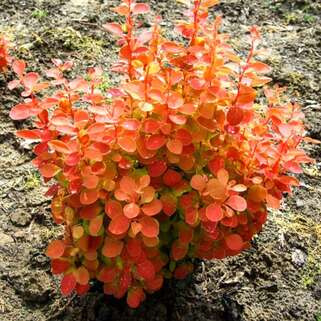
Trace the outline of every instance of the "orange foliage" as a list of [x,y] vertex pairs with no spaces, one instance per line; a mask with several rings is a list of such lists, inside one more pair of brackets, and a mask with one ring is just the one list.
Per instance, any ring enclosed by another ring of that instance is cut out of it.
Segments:
[[[188,10],[188,21],[180,21],[175,29],[187,40],[185,45],[163,38],[158,19],[151,30],[136,31],[137,15],[149,12],[149,5],[129,0],[124,0],[114,11],[123,16],[124,24],[108,23],[104,27],[116,36],[120,46],[119,59],[113,67],[114,71],[124,74],[123,83],[107,92],[101,91],[102,69],[90,68],[85,78],[67,79],[64,73],[72,68],[72,63],[53,60],[54,67],[45,74],[51,81],[42,81],[37,73],[27,72],[24,61],[14,61],[12,68],[19,78],[8,84],[11,89],[22,85],[24,100],[12,108],[10,115],[15,121],[33,116],[35,128],[17,131],[18,137],[39,142],[34,148],[35,158],[33,162],[46,181],[55,181],[46,194],[52,197],[52,214],[55,222],[65,226],[64,241],[53,241],[46,252],[52,259],[52,273],[63,273],[61,289],[66,296],[73,291],[83,295],[88,289],[89,279],[97,279],[104,283],[104,292],[119,298],[127,294],[127,303],[135,308],[145,299],[145,293],[157,291],[162,285],[164,276],[182,278],[193,270],[191,258],[221,259],[227,256],[235,255],[248,248],[253,235],[260,231],[267,218],[267,207],[279,207],[283,193],[298,185],[297,179],[287,174],[301,172],[300,164],[312,161],[299,147],[304,135],[303,114],[297,104],[284,102],[279,87],[265,89],[265,97],[257,101],[258,89],[271,80],[263,75],[271,69],[257,58],[260,35],[256,27],[251,28],[249,54],[244,62],[227,43],[227,36],[218,32],[222,19],[208,20],[208,8],[216,4],[216,0],[195,0],[193,8]],[[49,87],[52,94],[48,95],[44,90]]]

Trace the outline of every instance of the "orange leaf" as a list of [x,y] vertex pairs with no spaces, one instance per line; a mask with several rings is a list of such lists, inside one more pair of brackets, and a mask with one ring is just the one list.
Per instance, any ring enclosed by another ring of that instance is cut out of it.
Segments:
[[172,109],[177,109],[181,107],[184,103],[184,99],[183,98],[179,93],[175,92],[171,92],[169,95],[167,102],[168,103],[168,107]]
[[122,36],[123,35],[123,31],[121,26],[119,24],[115,23],[106,23],[108,24],[104,24],[103,27],[108,31],[112,33],[113,33],[118,36]]
[[46,178],[51,178],[55,176],[59,171],[60,173],[61,168],[54,164],[50,163],[46,164],[45,164],[40,167],[39,170],[42,176]]
[[112,219],[113,219],[123,214],[123,211],[121,203],[115,200],[108,200],[105,204],[105,211],[108,216]]
[[48,246],[46,253],[47,256],[53,259],[55,259],[61,257],[64,253],[66,247],[64,242],[61,240],[53,240]]
[[81,285],[85,285],[89,283],[90,276],[88,271],[85,267],[81,266],[74,272],[77,283]]
[[48,143],[49,147],[60,153],[66,154],[70,154],[70,149],[68,145],[62,141],[58,140],[53,140]]
[[194,175],[191,180],[190,183],[192,188],[200,192],[203,191],[206,186],[206,178],[202,175]]
[[242,197],[238,195],[232,195],[226,202],[225,204],[229,206],[233,209],[240,212],[246,210],[247,206],[247,204],[246,200]]
[[160,200],[156,199],[155,199],[149,203],[145,204],[142,208],[142,210],[144,214],[149,216],[153,216],[161,212],[162,208],[162,203]]
[[153,238],[158,236],[159,232],[159,224],[157,220],[151,217],[147,217],[145,216],[140,220],[141,228],[141,233],[145,236],[149,238]]
[[130,223],[129,219],[123,215],[120,215],[112,219],[108,227],[109,231],[113,234],[116,235],[120,235],[124,233],[128,230]]
[[102,227],[103,223],[103,215],[100,215],[94,218],[95,219],[90,220],[89,225],[89,229],[88,227],[89,233],[90,235],[94,236],[98,236],[99,233]]
[[124,244],[122,241],[106,237],[104,245],[102,249],[102,254],[107,257],[111,258],[119,256],[121,254]]
[[133,139],[129,137],[123,136],[125,137],[119,137],[118,139],[118,143],[121,148],[125,151],[129,153],[132,153],[136,151],[136,141]]
[[183,149],[183,145],[181,141],[177,139],[172,139],[174,140],[168,140],[167,144],[166,145],[168,149],[168,150],[174,154],[180,155],[182,153]]
[[99,195],[98,191],[96,189],[90,190],[86,190],[85,188],[80,194],[80,200],[81,204],[85,205],[89,205],[93,203],[98,199]]
[[83,177],[83,186],[89,189],[95,189],[97,187],[99,180],[99,178],[95,175],[88,175]]
[[127,218],[131,219],[137,217],[139,215],[140,211],[140,207],[135,203],[129,203],[131,204],[126,204],[123,209],[124,214]]

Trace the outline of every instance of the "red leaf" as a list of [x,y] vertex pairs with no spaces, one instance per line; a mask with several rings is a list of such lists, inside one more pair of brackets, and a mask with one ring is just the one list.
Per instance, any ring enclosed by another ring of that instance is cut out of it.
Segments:
[[247,206],[247,204],[246,200],[242,197],[238,195],[232,195],[226,202],[225,204],[229,206],[235,210],[240,212],[246,210]]
[[266,197],[266,201],[268,206],[275,209],[279,209],[281,201],[277,198],[271,195],[272,194],[267,194]]
[[150,10],[150,8],[148,4],[144,3],[136,3],[131,10],[134,15],[139,14],[144,14],[149,12]]
[[21,138],[33,140],[37,140],[40,139],[40,131],[35,129],[36,130],[20,130],[16,132],[16,136]]
[[9,115],[11,119],[16,120],[22,120],[27,118],[31,116],[30,109],[28,105],[26,104],[18,104],[11,109]]
[[70,154],[70,149],[68,145],[62,141],[58,140],[53,140],[48,143],[49,147],[60,153],[66,154]]
[[101,211],[101,207],[96,203],[91,205],[82,207],[79,213],[80,218],[88,220],[90,220],[96,217]]
[[127,303],[129,307],[134,309],[138,307],[143,299],[144,298],[144,294],[142,289],[140,288],[133,288],[135,289],[130,289],[127,294]]
[[180,129],[176,131],[175,138],[179,140],[183,143],[184,146],[190,145],[192,142],[193,138],[190,132],[185,129]]
[[235,126],[241,123],[243,119],[244,115],[244,113],[242,109],[238,107],[232,107],[228,110],[227,115],[227,120],[230,125]]
[[130,223],[129,219],[123,215],[120,215],[112,219],[108,227],[109,231],[115,235],[120,235],[124,233],[128,230]]
[[87,293],[90,287],[89,284],[85,284],[83,285],[81,284],[77,284],[76,287],[76,291],[79,296],[81,296]]
[[26,67],[26,63],[22,60],[17,60],[13,62],[12,67],[13,71],[20,76],[24,73]]
[[66,296],[70,295],[72,293],[76,286],[76,280],[75,276],[71,273],[70,274],[66,274],[63,278],[61,282],[60,288],[63,295]]
[[121,26],[119,24],[115,23],[106,23],[108,24],[104,24],[103,27],[108,31],[112,33],[113,33],[118,36],[122,36],[123,35],[123,31]]
[[126,246],[128,254],[133,258],[135,258],[140,257],[140,256],[142,252],[142,248],[141,241],[137,239],[129,238],[129,239],[127,242],[127,246]]
[[69,269],[70,265],[69,261],[61,259],[52,259],[51,262],[51,269],[53,274],[59,274],[63,273]]
[[221,206],[217,204],[213,203],[206,208],[206,216],[209,220],[213,222],[217,222],[223,219],[223,212]]
[[158,160],[148,166],[148,172],[151,177],[158,177],[162,175],[167,169],[167,165],[165,161],[161,160]]
[[243,241],[242,237],[238,234],[229,234],[225,239],[226,244],[228,248],[234,251],[238,251],[242,250],[243,246]]
[[166,140],[165,136],[158,134],[154,135],[153,135],[146,139],[145,144],[146,148],[150,150],[157,150],[163,146],[166,142]]
[[173,170],[169,169],[163,176],[163,181],[165,185],[172,187],[179,183],[181,181],[182,177],[179,173]]
[[147,260],[145,260],[137,265],[137,272],[141,278],[142,277],[145,280],[150,280],[154,279],[155,275],[155,270],[154,266],[151,261]]

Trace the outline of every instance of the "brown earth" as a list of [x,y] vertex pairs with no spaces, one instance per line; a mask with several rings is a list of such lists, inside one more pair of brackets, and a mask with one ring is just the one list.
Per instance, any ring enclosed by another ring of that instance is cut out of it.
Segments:
[[[32,158],[31,147],[14,136],[14,131],[29,123],[13,122],[8,117],[9,110],[19,99],[17,93],[10,93],[5,87],[4,79],[0,79],[0,321],[106,321],[138,320],[163,321],[215,320],[240,321],[321,321],[321,149],[320,145],[306,147],[309,154],[316,158],[316,164],[305,167],[300,179],[303,186],[286,199],[281,209],[271,213],[263,232],[253,241],[253,247],[241,255],[220,261],[200,262],[196,271],[188,280],[177,282],[169,282],[160,292],[148,297],[145,303],[137,310],[130,310],[122,300],[118,301],[102,294],[99,284],[94,284],[89,294],[84,297],[61,298],[59,291],[59,280],[50,274],[49,261],[43,253],[50,239],[59,237],[61,229],[53,224],[49,212],[49,201],[42,196],[45,189],[36,171],[29,162]],[[214,13],[222,13],[225,17],[223,31],[232,34],[231,42],[239,51],[243,51],[248,28],[252,24],[260,25],[263,33],[263,45],[270,50],[268,61],[274,68],[272,76],[275,82],[287,86],[293,98],[301,103],[306,116],[308,135],[321,140],[321,112],[320,99],[321,67],[321,5],[318,0],[223,0]],[[118,2],[113,0],[23,0],[1,0],[0,13],[0,30],[17,44],[16,56],[27,60],[37,70],[47,68],[51,58],[74,59],[77,65],[77,72],[83,71],[86,66],[101,65],[106,68],[106,84],[116,82],[118,78],[108,73],[108,67],[115,58],[116,48],[113,39],[101,29],[101,24],[115,19],[108,9]],[[163,25],[170,36],[175,37],[169,22],[181,16],[182,8],[172,0],[150,0],[152,8],[164,17]],[[147,16],[146,26],[152,22],[152,17]]]

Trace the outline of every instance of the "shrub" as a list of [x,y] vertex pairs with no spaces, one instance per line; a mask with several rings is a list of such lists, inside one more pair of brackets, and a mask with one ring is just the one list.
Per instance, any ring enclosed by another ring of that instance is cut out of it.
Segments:
[[298,146],[304,137],[303,114],[296,103],[286,102],[279,87],[264,89],[264,96],[257,97],[261,87],[271,80],[263,74],[270,72],[270,68],[258,59],[261,51],[258,47],[260,35],[256,26],[250,32],[250,50],[244,62],[227,43],[227,35],[218,33],[222,18],[218,17],[212,22],[208,20],[208,8],[216,4],[216,0],[196,0],[192,9],[187,10],[188,21],[179,22],[175,29],[185,38],[184,44],[166,39],[161,32],[158,18],[151,30],[136,33],[137,15],[149,12],[148,4],[124,0],[114,11],[124,17],[124,24],[108,23],[104,27],[118,37],[119,59],[113,67],[114,71],[124,74],[122,84],[105,92],[101,91],[102,69],[91,67],[85,77],[68,80],[66,75],[72,67],[72,63],[53,60],[54,67],[46,72],[47,81],[42,80],[37,73],[27,72],[25,63],[19,60],[14,62],[12,68],[19,78],[9,83],[10,88],[23,87],[22,96],[25,100],[11,109],[10,115],[15,121],[33,117],[35,128],[17,131],[18,137],[39,142],[34,148],[35,158],[33,162],[47,182],[54,181],[46,194],[52,198],[51,208],[54,221],[64,226],[65,232],[63,240],[54,240],[49,245],[47,251],[54,274],[62,274],[61,291],[65,295],[75,292],[82,294],[88,291],[91,278],[104,282],[104,292],[121,299],[127,292],[127,303],[135,308],[144,300],[146,292],[151,293],[161,288],[164,278],[183,278],[193,270],[193,258],[218,259],[237,254],[249,247],[252,236],[260,231],[267,218],[267,207],[278,208],[284,192],[289,193],[292,186],[299,185],[298,179],[286,173],[301,173],[300,164],[312,161]]

